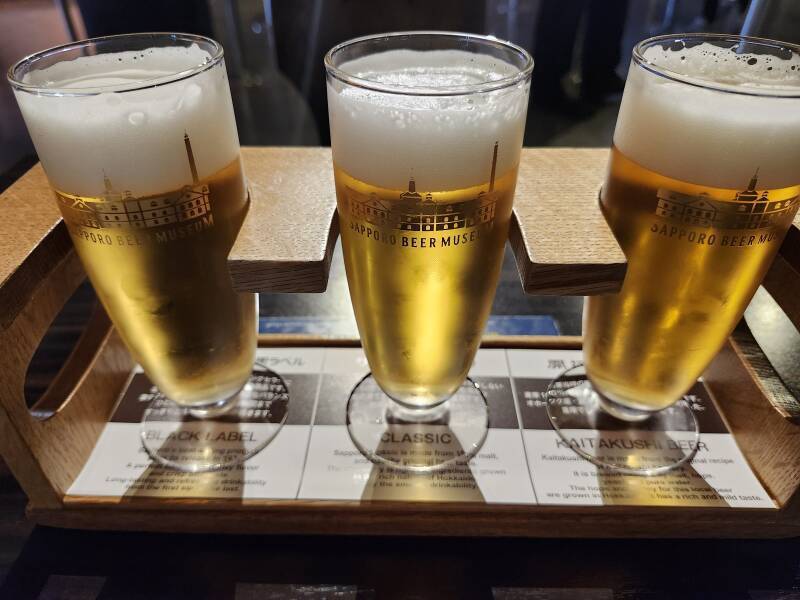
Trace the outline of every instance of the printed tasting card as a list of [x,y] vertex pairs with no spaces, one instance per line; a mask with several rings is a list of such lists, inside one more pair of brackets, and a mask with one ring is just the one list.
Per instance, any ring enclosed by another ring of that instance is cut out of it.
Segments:
[[[270,499],[365,500],[502,503],[507,504],[719,506],[739,508],[776,508],[773,502],[753,474],[702,383],[695,385],[688,398],[703,429],[698,452],[691,464],[665,476],[641,477],[610,473],[582,459],[549,427],[543,395],[551,379],[582,359],[580,351],[480,349],[470,375],[487,396],[491,427],[479,454],[468,463],[425,475],[403,473],[371,464],[353,445],[345,425],[345,408],[350,391],[369,369],[361,348],[259,348],[257,362],[283,376],[290,394],[285,425],[265,449],[240,466],[215,473],[183,474],[153,466],[141,446],[139,422],[146,406],[160,394],[141,371],[134,373],[84,469],[68,492],[72,496],[117,496]],[[219,445],[247,439],[257,427],[277,427],[273,424],[245,419],[220,424]],[[614,431],[578,430],[571,432],[575,444],[616,444]],[[681,443],[681,432],[663,432],[662,437]],[[272,415],[268,401],[261,414]],[[278,422],[285,407],[274,411]]]

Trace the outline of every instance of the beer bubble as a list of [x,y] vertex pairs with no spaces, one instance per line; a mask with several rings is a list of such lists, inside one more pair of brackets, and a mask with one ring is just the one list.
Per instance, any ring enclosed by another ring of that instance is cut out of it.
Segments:
[[129,123],[135,126],[142,125],[146,120],[146,116],[142,111],[138,111],[129,114],[128,119]]
[[195,83],[190,83],[185,88],[180,98],[177,109],[180,110],[185,109],[192,110],[201,101],[202,91],[201,87]]

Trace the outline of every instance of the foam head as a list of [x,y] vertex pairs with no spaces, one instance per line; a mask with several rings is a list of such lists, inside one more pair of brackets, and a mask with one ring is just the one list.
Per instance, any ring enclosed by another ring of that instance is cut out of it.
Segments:
[[740,189],[759,168],[759,188],[780,188],[800,184],[800,56],[794,54],[786,58],[761,54],[751,54],[706,43],[677,49],[650,46],[643,53],[645,64],[678,77],[681,82],[663,76],[633,62],[630,68],[614,137],[615,145],[626,155],[646,168],[683,181],[721,188]]
[[[384,188],[405,189],[410,176],[414,177],[418,189],[429,191],[459,189],[489,181],[494,144],[498,142],[497,177],[516,166],[519,160],[526,117],[529,80],[501,89],[488,92],[443,96],[408,93],[389,93],[352,86],[328,77],[328,100],[334,163],[353,177]],[[517,68],[497,58],[459,50],[435,50],[427,51],[391,50],[370,55],[344,63],[339,68],[350,75],[374,82],[408,89],[415,88],[438,89],[497,81],[520,72]]]
[[[193,181],[183,135],[189,135],[198,175],[201,179],[214,173],[236,159],[240,150],[225,67],[222,61],[190,77],[168,82],[176,74],[210,62],[212,56],[196,45],[187,47],[158,47],[141,51],[99,54],[62,62],[25,74],[24,83],[43,88],[39,94],[24,90],[15,90],[16,97],[40,159],[52,185],[62,191],[75,195],[98,196],[104,192],[106,178],[117,192],[128,191],[137,197],[175,190]],[[63,90],[66,94],[49,94],[48,89]]]

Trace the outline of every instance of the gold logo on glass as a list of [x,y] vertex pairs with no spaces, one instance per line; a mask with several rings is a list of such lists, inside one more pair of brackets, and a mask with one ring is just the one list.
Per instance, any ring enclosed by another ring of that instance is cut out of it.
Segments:
[[184,143],[192,176],[193,184],[184,186],[175,192],[162,195],[139,198],[134,197],[130,191],[116,192],[109,178],[104,175],[104,194],[100,197],[89,201],[81,197],[58,192],[57,197],[64,205],[70,215],[72,224],[95,229],[116,228],[126,228],[148,229],[177,224],[189,224],[205,217],[208,221],[211,213],[209,198],[209,188],[206,184],[200,185],[194,157],[189,136],[184,134]]
[[746,190],[738,192],[733,200],[716,200],[704,194],[694,196],[671,191],[663,188],[658,189],[657,194],[658,201],[655,212],[657,216],[682,224],[706,228],[744,230],[766,228],[777,224],[796,209],[798,202],[798,196],[780,200],[769,200],[769,191],[757,192],[758,171],[755,172]]
[[409,179],[407,191],[402,192],[396,201],[382,199],[374,192],[367,195],[348,187],[348,192],[351,216],[356,220],[366,222],[383,229],[394,229],[406,232],[440,232],[489,225],[494,219],[497,200],[494,191],[498,146],[497,141],[494,146],[488,191],[481,191],[474,197],[463,201],[446,203],[435,202],[431,193],[422,194],[416,190],[416,184],[413,176]]

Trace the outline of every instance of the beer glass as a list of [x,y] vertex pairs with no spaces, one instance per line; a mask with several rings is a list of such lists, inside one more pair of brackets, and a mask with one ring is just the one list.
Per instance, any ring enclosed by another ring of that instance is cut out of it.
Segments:
[[[629,262],[621,293],[587,298],[584,313],[584,366],[568,371],[550,387],[547,407],[554,427],[577,452],[598,465],[633,474],[659,474],[688,461],[697,449],[698,425],[687,393],[730,335],[770,265],[798,209],[800,181],[800,47],[770,40],[728,35],[692,34],[649,38],[635,47],[599,203]],[[578,438],[584,429],[605,429],[623,440],[618,444],[582,444]]]
[[[277,432],[283,417],[264,418],[264,381],[248,384],[254,362],[257,328],[257,296],[235,293],[225,263],[249,204],[222,47],[210,38],[181,34],[155,33],[104,37],[73,43],[29,56],[11,67],[8,77],[74,246],[102,303],[129,350],[167,400],[160,396],[143,414],[140,435],[146,451],[156,462],[186,471],[212,470],[239,463],[263,448]],[[246,436],[219,430],[227,420],[235,425],[241,417],[250,425]],[[282,381],[272,381],[279,395],[285,392]]]
[[492,304],[505,246],[522,143],[533,61],[523,48],[489,37],[449,32],[401,32],[359,38],[335,46],[325,57],[333,163],[345,266],[356,320],[371,373],[356,386],[348,401],[347,424],[354,443],[372,461],[407,470],[426,471],[471,458],[487,436],[488,413],[484,394],[467,377]]

